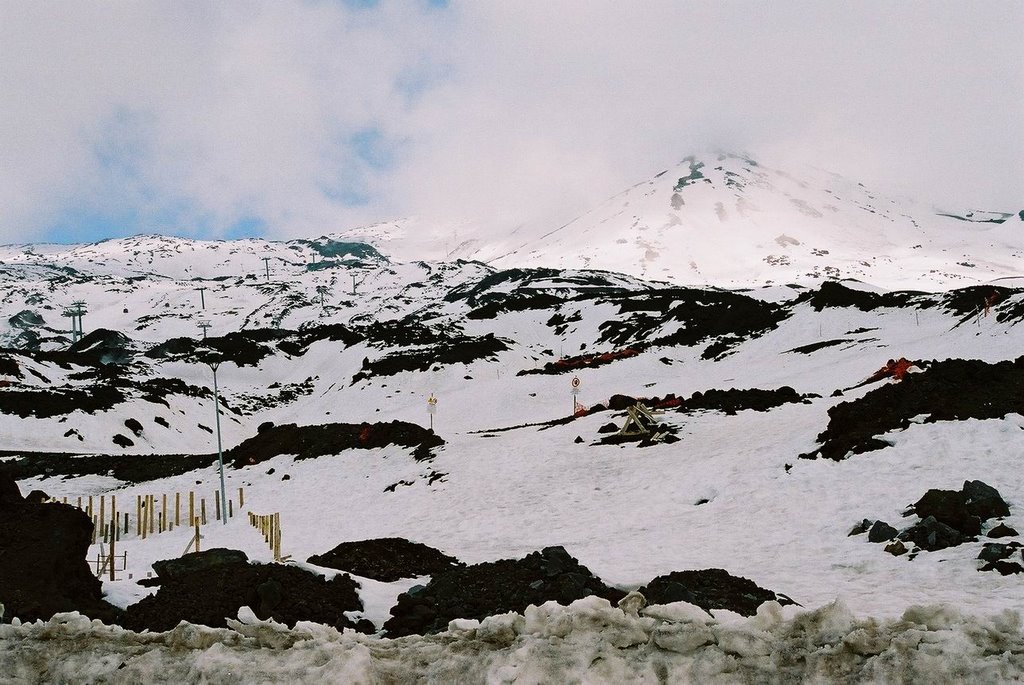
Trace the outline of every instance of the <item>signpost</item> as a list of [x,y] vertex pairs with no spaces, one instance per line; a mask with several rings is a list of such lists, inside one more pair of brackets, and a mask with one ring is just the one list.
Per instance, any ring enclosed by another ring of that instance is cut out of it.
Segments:
[[430,429],[433,433],[433,418],[437,408],[437,398],[431,393],[427,400],[427,408],[430,421]]
[[571,392],[573,400],[573,406],[572,415],[576,415],[575,414],[579,405],[576,398],[580,392],[581,381],[578,377],[574,376],[571,381]]

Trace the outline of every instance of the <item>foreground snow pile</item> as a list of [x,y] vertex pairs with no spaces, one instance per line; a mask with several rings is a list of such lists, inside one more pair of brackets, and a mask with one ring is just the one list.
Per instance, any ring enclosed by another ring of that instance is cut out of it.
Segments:
[[992,617],[974,617],[945,606],[912,606],[897,620],[856,619],[841,602],[786,617],[778,603],[765,603],[755,617],[720,622],[688,604],[653,606],[635,613],[643,598],[633,594],[620,610],[593,596],[564,607],[553,603],[529,607],[524,615],[507,614],[476,621],[454,620],[445,634],[387,640],[304,622],[293,628],[259,620],[244,608],[230,630],[184,624],[164,633],[137,633],[91,621],[78,614],[60,614],[47,623],[0,625],[0,670],[10,682],[304,682],[657,682],[842,681],[917,682],[1008,681],[1024,676],[1024,644],[1019,613],[1008,610]]

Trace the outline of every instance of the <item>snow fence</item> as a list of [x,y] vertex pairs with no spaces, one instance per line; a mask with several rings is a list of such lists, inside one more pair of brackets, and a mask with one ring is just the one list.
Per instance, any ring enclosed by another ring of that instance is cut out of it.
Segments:
[[857,619],[841,602],[786,618],[778,603],[765,603],[754,618],[719,621],[685,603],[647,607],[638,614],[626,603],[625,611],[593,596],[564,607],[553,602],[527,609],[524,615],[504,614],[479,621],[455,620],[445,633],[388,640],[303,622],[291,629],[271,621],[260,621],[245,607],[226,630],[183,623],[166,633],[135,633],[72,613],[59,615],[47,622],[0,625],[0,670],[6,682],[136,683],[140,682],[249,683],[411,683],[543,683],[924,682],[1006,682],[1024,677],[1024,646],[1019,615],[1010,609],[992,617],[973,617],[946,606],[911,606],[899,620]]

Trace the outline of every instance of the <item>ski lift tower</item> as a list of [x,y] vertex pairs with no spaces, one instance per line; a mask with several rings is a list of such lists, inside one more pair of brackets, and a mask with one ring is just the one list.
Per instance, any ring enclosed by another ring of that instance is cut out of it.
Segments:
[[352,295],[356,295],[358,286],[359,286],[365,281],[369,274],[365,273],[357,272],[353,272],[351,276],[352,278]]
[[71,319],[71,325],[72,343],[77,342],[83,335],[83,325],[82,321],[83,317],[86,312],[86,305],[84,301],[74,301],[70,307],[66,307],[63,311],[63,315]]
[[205,340],[207,337],[207,332],[211,325],[210,321],[206,320],[202,320],[198,322],[198,326],[203,330],[203,339]]

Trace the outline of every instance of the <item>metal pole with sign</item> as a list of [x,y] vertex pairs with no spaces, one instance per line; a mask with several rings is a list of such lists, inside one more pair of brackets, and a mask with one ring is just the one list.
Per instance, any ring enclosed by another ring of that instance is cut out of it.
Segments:
[[437,408],[437,404],[438,400],[432,393],[427,400],[427,407],[430,423],[430,429],[433,433],[433,418]]
[[578,403],[576,398],[580,392],[580,388],[581,382],[579,378],[574,376],[571,381],[571,392],[573,399],[573,406],[572,413],[573,417],[576,414]]
[[[220,362],[208,362],[207,364],[211,369],[213,374],[214,388],[215,412],[215,419],[217,442],[218,465],[219,471],[221,503],[227,502],[225,486],[223,457],[220,422],[219,394],[217,380],[217,372]],[[222,519],[224,524],[228,524],[228,510],[226,506],[221,507],[223,514]]]

